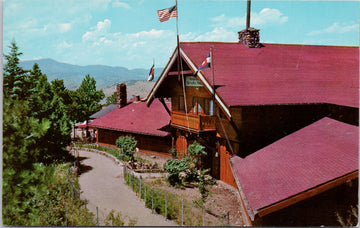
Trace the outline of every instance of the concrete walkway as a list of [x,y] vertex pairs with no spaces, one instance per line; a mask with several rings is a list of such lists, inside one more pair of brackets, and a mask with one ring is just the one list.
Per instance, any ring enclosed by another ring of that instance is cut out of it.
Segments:
[[125,184],[123,176],[123,170],[122,166],[117,165],[109,158],[96,153],[80,150],[79,151],[79,155],[81,162],[81,169],[82,173],[79,177],[79,181],[82,193],[81,194],[81,198],[88,200],[87,208],[96,215],[96,206],[98,209],[99,221],[100,225],[104,225],[104,220],[110,211],[113,209],[118,212],[121,212],[122,217],[125,218],[125,225],[128,225],[129,219],[137,219],[136,226],[178,226],[175,222],[167,220],[162,216],[157,214],[152,214],[151,209],[146,208],[143,201],[139,199],[133,191]]

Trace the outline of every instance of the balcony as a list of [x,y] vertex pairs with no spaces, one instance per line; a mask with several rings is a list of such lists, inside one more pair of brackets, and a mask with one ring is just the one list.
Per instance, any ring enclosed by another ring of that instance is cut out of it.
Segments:
[[173,111],[171,111],[171,126],[172,126],[176,128],[188,129],[193,132],[199,133],[200,132],[211,131],[215,131],[216,130],[215,121],[215,117],[206,115],[185,114],[185,112]]

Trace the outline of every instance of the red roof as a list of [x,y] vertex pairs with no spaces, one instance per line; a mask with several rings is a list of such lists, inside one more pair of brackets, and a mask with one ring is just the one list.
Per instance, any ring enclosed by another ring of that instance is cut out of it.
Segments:
[[[132,133],[136,133],[148,135],[163,136],[167,136],[169,133],[165,131],[161,130],[161,128],[169,124],[170,120],[170,116],[165,109],[161,103],[157,100],[155,100],[152,106],[148,108],[144,102],[135,102],[131,103],[124,107],[120,109],[116,109],[101,117],[92,121],[90,125],[93,127],[128,132]],[[168,108],[171,108],[169,103],[167,103]]]
[[244,159],[236,156],[231,158],[230,162],[247,200],[252,210],[256,212],[263,208],[330,181],[358,170],[358,145],[359,131],[358,126],[349,125],[329,118],[324,118],[250,155]]
[[[212,64],[214,68],[215,84],[219,86],[216,91],[227,106],[250,105],[283,104],[316,103],[329,103],[353,107],[359,107],[359,47],[353,47],[301,45],[265,44],[263,48],[247,48],[244,44],[234,43],[204,42],[197,43],[191,42],[181,44],[181,48],[185,54],[196,67],[200,66],[210,51],[210,46],[213,46],[213,55]],[[210,68],[201,71],[208,83],[213,82]]]

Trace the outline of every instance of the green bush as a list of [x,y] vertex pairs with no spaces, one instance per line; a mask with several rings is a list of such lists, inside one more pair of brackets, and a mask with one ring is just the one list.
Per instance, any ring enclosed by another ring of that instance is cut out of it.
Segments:
[[[207,155],[206,151],[204,146],[200,145],[196,140],[188,146],[188,155],[181,160],[177,159],[169,159],[164,165],[164,170],[170,174],[167,179],[171,186],[181,186],[182,182],[186,182],[188,183],[195,182],[199,182],[200,173],[198,172],[201,168],[200,160],[202,156]],[[180,177],[180,172],[182,174]]]
[[[67,176],[68,164],[50,165],[45,165],[35,162],[32,176],[29,176],[29,180],[36,184],[29,187],[33,195],[23,202],[23,208],[16,208],[9,204],[3,205],[3,225],[28,226],[90,226],[95,225],[94,220],[94,215],[85,208],[83,207],[84,203],[80,198],[72,199],[71,191]],[[78,182],[76,176],[70,173],[69,174],[71,179],[73,180],[74,186],[78,188]]]
[[121,149],[122,149],[123,154],[133,159],[134,153],[136,148],[137,142],[134,137],[130,136],[120,136],[116,141],[116,146]]
[[169,173],[169,175],[167,179],[171,186],[181,185],[181,180],[179,176],[180,172],[182,172],[186,170],[190,164],[188,158],[184,158],[183,160],[175,159],[168,159],[164,165],[163,167],[165,171]]

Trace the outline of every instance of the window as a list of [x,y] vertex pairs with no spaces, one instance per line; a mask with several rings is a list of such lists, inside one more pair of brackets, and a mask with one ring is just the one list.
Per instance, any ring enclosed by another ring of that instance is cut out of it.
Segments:
[[214,112],[213,109],[214,108],[213,101],[212,99],[207,98],[193,97],[192,109],[191,112],[195,114],[202,115],[210,115],[212,116]]
[[181,96],[179,98],[179,110],[181,111],[185,111],[185,105],[184,98],[185,97]]
[[213,100],[208,98],[206,99],[204,99],[204,112],[206,115],[210,115],[213,116]]

